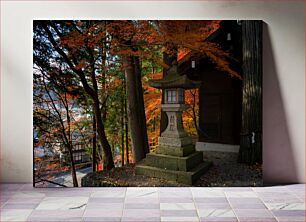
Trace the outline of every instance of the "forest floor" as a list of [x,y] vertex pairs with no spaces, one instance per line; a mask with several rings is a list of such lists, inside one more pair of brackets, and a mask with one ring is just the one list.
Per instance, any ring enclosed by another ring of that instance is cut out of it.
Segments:
[[204,160],[211,161],[213,162],[213,166],[193,185],[196,186],[231,186],[235,187],[239,186],[263,186],[262,175],[262,165],[255,165],[251,166],[244,164],[237,163],[238,153],[205,151],[204,154]]
[[[216,187],[235,186],[262,186],[262,172],[261,165],[248,166],[248,165],[237,163],[238,153],[220,152],[205,152],[204,154],[204,160],[213,162],[213,166],[192,186]],[[161,187],[186,186],[186,185],[171,181],[168,181],[164,179],[154,178],[135,174],[135,164],[130,164],[123,167],[114,168],[112,171],[100,171],[93,173],[89,173],[84,179],[85,183],[81,186],[103,186],[136,187]]]

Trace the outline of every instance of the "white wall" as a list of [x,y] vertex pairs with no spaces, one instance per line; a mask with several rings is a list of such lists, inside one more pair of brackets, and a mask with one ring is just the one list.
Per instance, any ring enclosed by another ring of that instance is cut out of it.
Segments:
[[1,182],[32,182],[32,19],[72,18],[101,19],[108,19],[112,18],[121,19],[128,18],[143,19],[262,19],[266,23],[264,35],[264,139],[264,176],[265,182],[305,182],[305,41],[305,15],[304,1],[292,1],[176,1],[149,1],[119,2],[98,1],[94,2],[84,1],[53,1],[34,1],[30,2],[22,1],[1,1]]

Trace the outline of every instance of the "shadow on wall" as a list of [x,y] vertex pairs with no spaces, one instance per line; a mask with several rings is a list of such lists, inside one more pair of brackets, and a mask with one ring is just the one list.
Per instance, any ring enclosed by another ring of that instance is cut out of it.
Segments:
[[268,24],[263,23],[263,179],[265,185],[295,183],[299,181],[298,179],[296,166],[292,148],[292,142],[290,137],[287,119],[278,75],[278,71],[275,62],[272,43]]

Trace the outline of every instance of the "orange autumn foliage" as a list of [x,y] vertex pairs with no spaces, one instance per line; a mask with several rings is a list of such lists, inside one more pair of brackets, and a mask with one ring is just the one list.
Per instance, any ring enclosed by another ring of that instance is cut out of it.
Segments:
[[[161,93],[161,91],[150,86],[147,82],[143,81],[144,94],[144,98],[145,112],[147,124],[147,132],[150,145],[151,143],[155,144],[159,135],[160,120],[159,122],[160,115]],[[147,76],[151,79],[159,78],[163,75],[160,73],[156,73],[158,74],[148,74]]]
[[177,57],[177,61],[179,61],[183,59],[187,54],[191,52],[189,49],[183,48],[181,49],[179,49]]
[[[137,56],[143,59],[148,59],[152,60],[161,67],[168,68],[163,62],[160,57],[156,57],[154,53],[156,47],[160,47],[162,52],[172,53],[169,48],[164,46],[168,44],[175,45],[179,50],[178,61],[188,54],[192,54],[196,56],[205,56],[209,58],[216,64],[217,68],[226,72],[233,77],[241,78],[239,74],[230,68],[228,59],[231,58],[230,54],[221,50],[216,43],[206,42],[204,40],[215,31],[219,28],[220,20],[136,20],[130,21],[124,20],[108,21],[93,21],[89,26],[84,22],[80,21],[76,24],[84,28],[82,34],[76,31],[72,31],[59,40],[59,45],[66,46],[75,50],[71,50],[72,54],[84,46],[91,48],[104,47],[100,44],[108,44],[108,52],[110,55],[125,56]],[[82,68],[89,64],[81,63],[78,65]]]
[[188,109],[184,112],[183,113],[183,125],[186,131],[192,136],[197,136],[197,126],[194,125],[197,123],[199,108],[199,100],[198,89],[193,89],[191,90],[186,90],[185,93],[185,103],[188,104]]

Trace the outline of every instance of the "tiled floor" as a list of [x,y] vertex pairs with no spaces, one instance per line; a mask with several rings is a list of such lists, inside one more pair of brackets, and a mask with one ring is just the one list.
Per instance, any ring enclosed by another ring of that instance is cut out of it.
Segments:
[[305,221],[305,185],[300,184],[284,186],[255,188],[199,188],[195,187],[187,188],[70,188],[51,188],[47,189],[43,188],[38,188],[34,189],[31,184],[2,184],[0,196],[1,204],[1,221],[102,221],[109,221],[113,222],[120,221],[182,221],[186,222],[201,221],[241,221],[249,222],[254,221],[269,222],[276,221],[285,222]]

